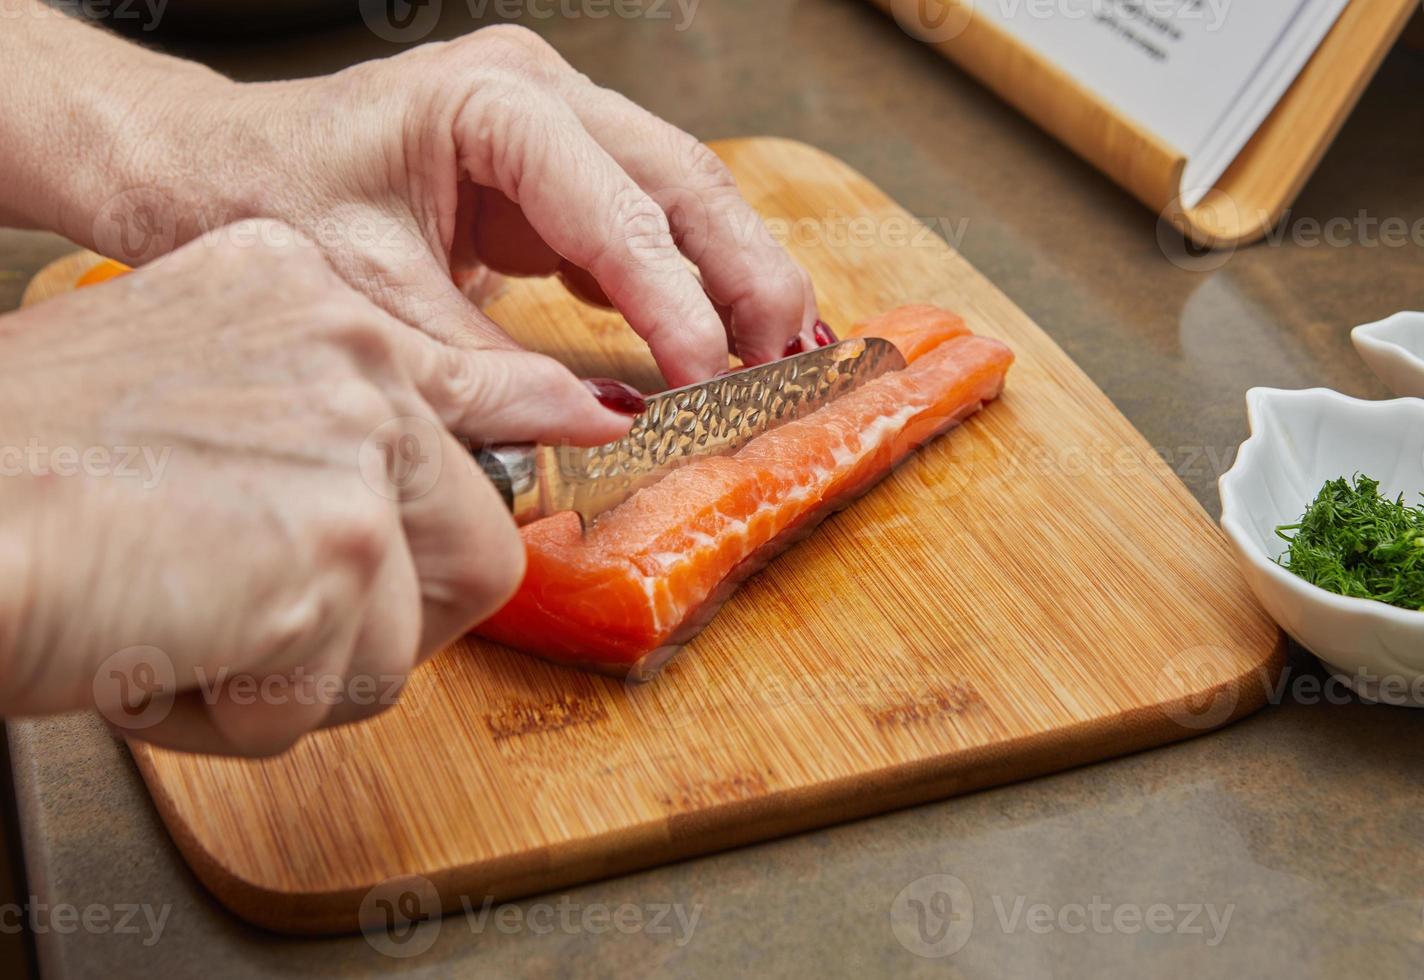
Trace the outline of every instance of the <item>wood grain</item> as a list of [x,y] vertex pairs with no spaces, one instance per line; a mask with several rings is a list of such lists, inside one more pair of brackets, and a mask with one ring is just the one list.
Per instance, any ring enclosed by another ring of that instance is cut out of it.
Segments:
[[1295,81],[1210,193],[1192,208],[1182,208],[1179,199],[1186,157],[999,27],[975,13],[973,0],[872,0],[915,35],[918,23],[936,25],[936,35],[954,35],[931,45],[1199,244],[1211,248],[1234,248],[1260,239],[1278,222],[1306,182],[1391,47],[1418,6],[1416,0],[1351,0]]
[[[658,680],[641,687],[571,671],[475,640],[460,642],[415,674],[400,706],[369,723],[310,736],[281,758],[257,762],[186,756],[134,744],[133,752],[172,835],[203,881],[240,916],[278,931],[325,932],[355,929],[361,900],[414,874],[432,881],[446,909],[513,897],[1021,778],[1198,734],[1260,706],[1282,660],[1281,636],[1251,599],[1214,524],[1138,433],[1050,339],[957,254],[846,165],[801,143],[752,138],[718,145],[748,195],[814,276],[825,318],[842,326],[904,302],[932,302],[961,311],[975,331],[1004,339],[1019,355],[1003,399],[899,468],[886,482],[750,581]],[[617,317],[579,304],[552,282],[514,282],[490,310],[528,343],[561,356],[577,371],[657,384],[649,356]]]

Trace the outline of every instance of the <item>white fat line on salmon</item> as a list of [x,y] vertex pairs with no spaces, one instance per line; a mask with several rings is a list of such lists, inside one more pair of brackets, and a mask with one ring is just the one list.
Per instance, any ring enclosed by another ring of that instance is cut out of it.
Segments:
[[[775,504],[775,510],[798,512],[802,504],[822,497],[837,472],[877,452],[889,441],[894,439],[914,417],[930,406],[923,404],[909,404],[892,414],[881,416],[867,428],[854,433],[859,439],[859,450],[851,450],[844,441],[830,452],[836,466],[830,469],[820,468],[813,471],[810,478]],[[717,550],[719,538],[700,531],[690,532],[705,543],[681,553],[661,552],[649,556],[658,566],[657,574],[635,573],[635,577],[646,597],[657,629],[664,629],[668,623],[657,600],[660,583],[679,568],[695,562],[700,555]],[[736,533],[732,528],[739,527],[744,537],[751,520],[722,515],[726,518],[721,533],[722,537]],[[668,610],[675,616],[678,610]]]

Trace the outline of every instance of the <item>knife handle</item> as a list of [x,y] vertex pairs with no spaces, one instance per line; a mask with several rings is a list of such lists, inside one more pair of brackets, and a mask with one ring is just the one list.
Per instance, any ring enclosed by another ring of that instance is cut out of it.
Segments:
[[521,526],[546,516],[538,463],[539,453],[536,444],[505,444],[485,447],[474,454],[479,466],[497,489],[517,524]]

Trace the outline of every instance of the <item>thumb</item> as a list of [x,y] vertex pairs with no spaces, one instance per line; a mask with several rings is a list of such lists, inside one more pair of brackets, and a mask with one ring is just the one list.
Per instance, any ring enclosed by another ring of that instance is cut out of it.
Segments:
[[400,324],[397,328],[399,356],[420,395],[453,433],[481,442],[535,442],[551,444],[599,445],[627,435],[632,417],[604,407],[589,388],[560,363],[547,356],[521,350],[466,350],[450,347]]
[[607,409],[567,368],[547,356],[525,351],[463,294],[439,262],[427,250],[420,260],[397,261],[400,256],[368,256],[366,262],[385,270],[380,274],[339,268],[344,256],[332,257],[340,272],[389,316],[400,359],[421,395],[454,434],[482,442],[533,442],[596,445],[622,438],[630,428],[630,417]]

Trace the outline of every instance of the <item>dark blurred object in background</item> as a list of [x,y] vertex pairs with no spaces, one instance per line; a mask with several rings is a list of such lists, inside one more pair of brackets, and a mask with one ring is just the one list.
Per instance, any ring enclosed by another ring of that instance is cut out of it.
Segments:
[[135,38],[179,35],[212,39],[262,37],[319,27],[359,17],[363,2],[374,6],[417,7],[429,0],[45,0],[52,6],[68,12],[82,15]]
[[0,976],[17,980],[36,976],[31,945],[32,937],[25,925],[26,917],[23,912],[27,905],[25,881],[23,871],[23,853],[20,845],[5,723],[0,719],[0,914],[0,965]]

